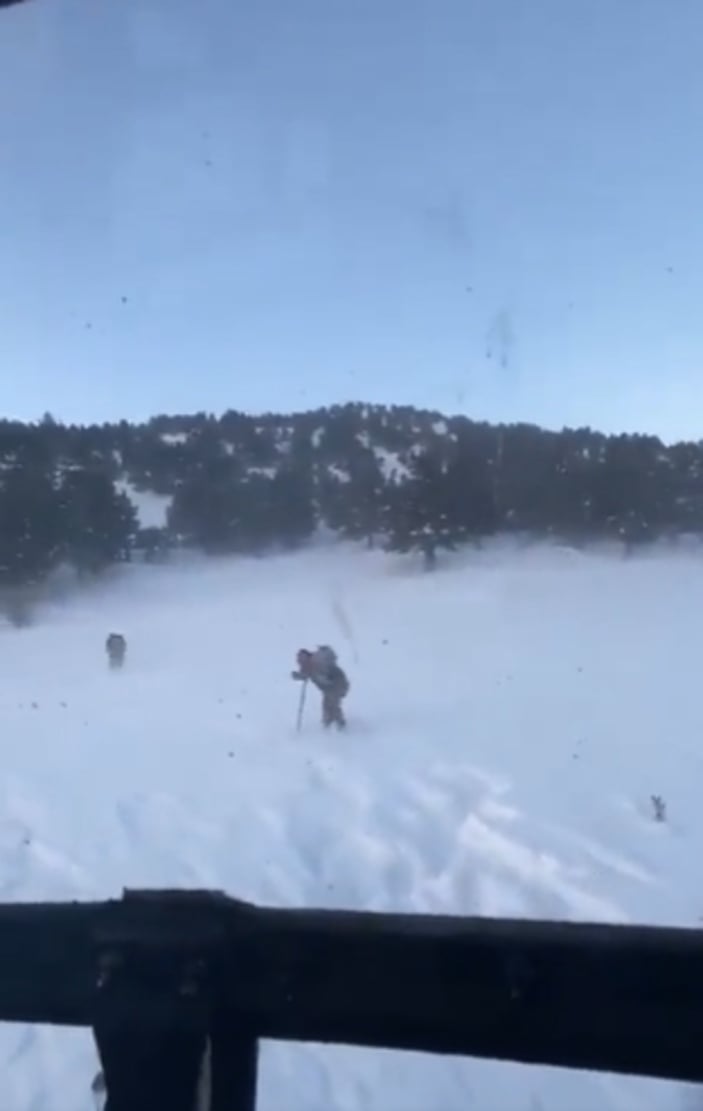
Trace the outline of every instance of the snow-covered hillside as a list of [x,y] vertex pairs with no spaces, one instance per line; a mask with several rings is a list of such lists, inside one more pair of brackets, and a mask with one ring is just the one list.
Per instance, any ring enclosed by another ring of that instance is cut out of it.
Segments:
[[[0,629],[2,741],[0,768],[0,899],[115,897],[124,886],[215,886],[243,898],[275,905],[434,911],[697,925],[703,917],[699,859],[703,850],[703,707],[699,693],[703,632],[698,612],[703,563],[691,555],[630,560],[541,549],[515,554],[502,547],[464,555],[428,576],[401,559],[334,548],[293,556],[162,568],[128,567],[109,583],[40,613],[32,629]],[[664,1111],[693,1106],[694,1094],[678,1085],[491,1063],[334,1047],[263,1046],[260,1111],[577,1111]],[[89,1111],[95,1055],[88,1033],[0,1027],[0,1069],[3,1111]],[[352,680],[347,735],[322,733],[316,698],[310,697],[302,735],[295,734],[298,687],[288,678],[298,646],[333,642]],[[124,632],[129,642],[127,667],[120,675],[108,672],[102,644],[109,630]],[[667,820],[655,822],[651,795],[663,797]]]

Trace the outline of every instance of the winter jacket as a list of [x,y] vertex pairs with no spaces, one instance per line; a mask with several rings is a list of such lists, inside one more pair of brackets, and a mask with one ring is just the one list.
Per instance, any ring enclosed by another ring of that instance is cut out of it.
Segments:
[[344,671],[335,663],[321,666],[316,658],[315,654],[311,654],[301,665],[299,669],[291,674],[295,680],[310,680],[321,692],[343,697],[349,692],[349,681]]

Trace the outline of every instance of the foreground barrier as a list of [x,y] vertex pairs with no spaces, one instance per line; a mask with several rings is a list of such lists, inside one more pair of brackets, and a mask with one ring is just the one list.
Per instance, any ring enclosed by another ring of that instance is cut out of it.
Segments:
[[337,1043],[475,1056],[703,1082],[703,933],[698,930],[408,915],[260,908],[213,892],[127,891],[120,900],[97,903],[0,905],[0,1020],[91,1027],[102,1063],[111,1111],[253,1111],[256,1104],[257,1049],[260,1038]]

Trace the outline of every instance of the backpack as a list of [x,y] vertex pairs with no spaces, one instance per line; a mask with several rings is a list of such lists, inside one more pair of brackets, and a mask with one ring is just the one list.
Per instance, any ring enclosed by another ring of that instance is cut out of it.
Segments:
[[337,666],[337,654],[329,645],[323,645],[318,647],[314,654],[315,666],[323,673],[329,673]]

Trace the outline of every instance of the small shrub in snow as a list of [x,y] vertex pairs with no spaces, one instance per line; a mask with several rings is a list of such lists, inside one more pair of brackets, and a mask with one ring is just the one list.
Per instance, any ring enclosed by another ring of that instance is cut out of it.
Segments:
[[658,795],[652,795],[651,800],[653,811],[655,821],[660,822],[666,821],[666,804],[663,798]]

